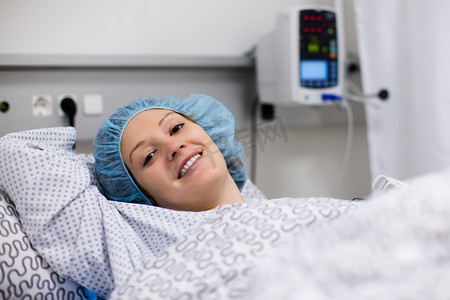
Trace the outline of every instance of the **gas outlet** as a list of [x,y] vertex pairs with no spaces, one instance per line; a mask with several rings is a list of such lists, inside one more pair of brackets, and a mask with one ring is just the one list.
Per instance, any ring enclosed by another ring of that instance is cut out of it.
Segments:
[[8,102],[6,101],[1,101],[0,104],[0,112],[3,113],[7,113],[9,110],[10,106]]

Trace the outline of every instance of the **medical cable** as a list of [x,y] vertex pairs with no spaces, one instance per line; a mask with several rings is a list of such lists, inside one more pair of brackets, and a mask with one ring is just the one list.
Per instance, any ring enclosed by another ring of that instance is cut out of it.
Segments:
[[343,186],[344,177],[346,173],[348,168],[353,140],[354,122],[353,113],[351,105],[345,97],[341,102],[341,107],[344,108],[347,114],[347,137],[345,150],[344,157],[341,168],[337,183],[337,190],[341,190]]
[[347,114],[348,125],[347,128],[347,138],[345,151],[340,173],[338,179],[337,185],[338,189],[341,189],[343,184],[345,174],[346,174],[351,154],[351,150],[353,141],[354,121],[353,113],[351,105],[349,101],[352,101],[364,104],[365,105],[373,106],[377,108],[378,106],[376,102],[368,102],[372,98],[377,98],[383,101],[385,101],[389,98],[389,94],[388,90],[384,89],[379,90],[379,92],[375,94],[365,95],[362,92],[353,82],[349,81],[348,87],[351,91],[350,92],[356,94],[347,94],[339,95],[327,94],[323,94],[322,97],[329,98],[328,100],[339,101],[342,108],[344,108]]
[[[68,97],[65,97],[60,103],[61,110],[62,110],[67,117],[69,121],[69,126],[74,127],[75,127],[75,116],[77,112],[77,106],[75,102],[72,98]],[[76,143],[75,142],[71,148],[76,149]]]
[[257,149],[256,145],[257,141],[257,115],[259,104],[259,98],[257,94],[252,102],[251,111],[251,159],[250,178],[253,183],[256,183],[256,173],[257,153]]
[[75,123],[75,116],[77,112],[77,106],[75,102],[72,98],[68,97],[66,97],[61,101],[60,106],[62,110],[67,117],[69,121],[69,126],[70,126],[74,127]]
[[362,104],[372,106],[377,108],[379,104],[379,101],[374,102],[376,101],[370,100],[377,98],[378,100],[385,101],[389,98],[389,91],[386,89],[380,89],[377,93],[371,94],[364,94],[362,90],[352,81],[347,79],[346,84],[350,91],[351,92],[347,94],[343,94],[342,97],[352,101],[362,103]]

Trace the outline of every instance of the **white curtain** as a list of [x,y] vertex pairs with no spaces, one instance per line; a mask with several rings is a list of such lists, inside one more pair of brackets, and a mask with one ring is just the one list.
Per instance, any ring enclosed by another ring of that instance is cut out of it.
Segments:
[[375,93],[381,88],[387,88],[390,93],[390,100],[379,104],[378,108],[367,106],[366,112],[368,131],[369,153],[372,177],[382,174],[401,179],[413,177],[444,168],[450,167],[450,0],[354,0],[355,12],[364,93]]

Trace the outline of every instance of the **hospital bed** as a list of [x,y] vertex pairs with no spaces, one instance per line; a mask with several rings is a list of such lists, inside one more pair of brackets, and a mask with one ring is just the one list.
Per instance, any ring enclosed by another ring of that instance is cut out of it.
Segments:
[[[48,128],[10,134],[0,139],[0,216],[1,254],[0,297],[7,299],[86,299],[90,297],[86,288],[99,292],[100,296],[118,299],[449,299],[448,287],[450,280],[450,204],[449,171],[431,174],[413,182],[405,189],[395,189],[360,202],[330,198],[268,199],[249,181],[242,193],[248,203],[220,207],[212,211],[197,213],[185,212],[180,214],[153,207],[108,201],[103,196],[92,169],[93,156],[73,153],[72,148],[76,135],[74,128]],[[110,260],[115,286],[108,286],[96,272],[100,273],[101,259]],[[105,236],[78,236],[73,239],[67,237],[90,231],[82,226],[91,226],[103,221]],[[71,249],[58,252],[58,247],[65,247],[67,241],[72,241]],[[121,226],[124,236],[118,236],[114,226]],[[92,216],[91,224],[82,220],[81,216]],[[92,256],[107,250],[106,257]],[[174,228],[167,219],[178,224]]]

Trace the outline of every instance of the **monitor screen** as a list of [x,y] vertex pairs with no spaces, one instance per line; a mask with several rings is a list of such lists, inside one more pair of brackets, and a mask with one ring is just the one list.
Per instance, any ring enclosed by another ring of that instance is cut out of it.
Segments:
[[300,63],[300,79],[303,80],[327,80],[328,78],[328,62],[325,60],[302,60]]

